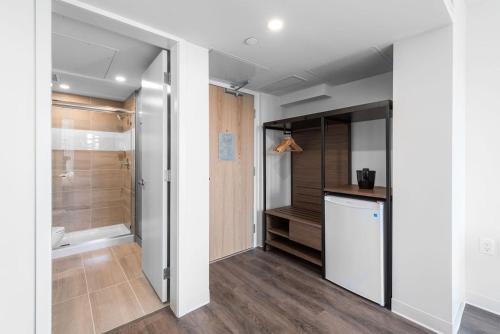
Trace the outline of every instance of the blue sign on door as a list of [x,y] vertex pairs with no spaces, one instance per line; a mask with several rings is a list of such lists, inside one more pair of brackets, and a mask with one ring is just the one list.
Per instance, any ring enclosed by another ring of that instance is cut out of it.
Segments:
[[232,133],[219,133],[219,160],[230,161],[231,161],[235,160],[235,143],[234,134]]

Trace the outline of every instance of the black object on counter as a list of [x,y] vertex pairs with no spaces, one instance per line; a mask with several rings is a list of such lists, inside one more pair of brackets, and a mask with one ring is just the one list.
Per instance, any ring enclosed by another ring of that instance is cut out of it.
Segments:
[[374,188],[376,171],[371,171],[367,168],[363,168],[362,170],[357,170],[356,172],[358,185],[360,189],[372,189]]

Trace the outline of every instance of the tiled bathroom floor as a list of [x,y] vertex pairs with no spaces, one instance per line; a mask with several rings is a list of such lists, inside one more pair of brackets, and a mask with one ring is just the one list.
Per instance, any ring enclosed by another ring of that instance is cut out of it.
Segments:
[[102,333],[153,312],[165,306],[160,301],[141,271],[141,249],[136,243],[131,243],[61,258],[53,260],[53,276],[52,280],[53,294],[53,333],[74,333],[83,334]]

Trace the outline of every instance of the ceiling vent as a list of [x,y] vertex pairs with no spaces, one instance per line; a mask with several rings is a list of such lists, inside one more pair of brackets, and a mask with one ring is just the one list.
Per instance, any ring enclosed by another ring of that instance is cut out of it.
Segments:
[[300,103],[327,98],[333,96],[330,94],[328,85],[324,84],[319,85],[315,86],[304,89],[291,93],[280,96],[280,106],[285,107]]
[[297,75],[292,75],[282,79],[259,88],[259,90],[270,94],[277,95],[281,95],[291,90],[300,89],[307,81],[306,79],[301,77]]
[[211,79],[228,83],[235,84],[244,82],[248,82],[258,74],[269,70],[268,68],[240,58],[214,50],[210,50],[209,57],[209,71]]
[[53,67],[63,71],[83,75],[99,78],[105,78],[115,56],[119,51],[113,48],[91,42],[84,41],[70,36],[52,33]]

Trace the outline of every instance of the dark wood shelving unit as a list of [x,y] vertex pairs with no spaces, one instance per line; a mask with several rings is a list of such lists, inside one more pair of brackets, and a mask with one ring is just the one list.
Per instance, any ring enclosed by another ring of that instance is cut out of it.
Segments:
[[[264,190],[263,203],[263,237],[265,250],[275,248],[310,262],[322,268],[323,277],[325,277],[325,232],[324,195],[332,195],[385,201],[384,220],[385,288],[386,307],[390,309],[390,302],[392,295],[392,214],[391,171],[392,109],[392,100],[372,103],[279,120],[263,123],[263,169],[266,171],[267,147],[266,141],[267,131],[281,131],[292,134],[293,138],[304,150],[299,153],[284,153],[291,154],[291,206],[267,209],[267,194]],[[351,123],[371,120],[385,120],[386,168],[386,187],[376,187],[372,190],[364,190],[352,184],[352,166]],[[267,171],[263,179],[263,189],[267,189],[266,185]]]
[[289,231],[283,228],[273,227],[268,227],[267,231],[272,234],[275,235],[280,236],[285,238],[289,238]]
[[302,259],[312,263],[319,266],[322,266],[321,256],[321,252],[307,247],[289,240],[287,239],[273,239],[271,240],[266,240],[266,244],[296,256]]
[[321,217],[320,213],[315,211],[290,206],[266,210],[267,233],[266,240],[266,245],[277,248],[317,265],[322,266],[321,255]]
[[284,219],[296,221],[305,224],[316,226],[321,226],[321,213],[316,211],[290,206],[286,206],[288,207],[283,207],[274,209],[266,210],[266,214],[276,217],[279,217]]

